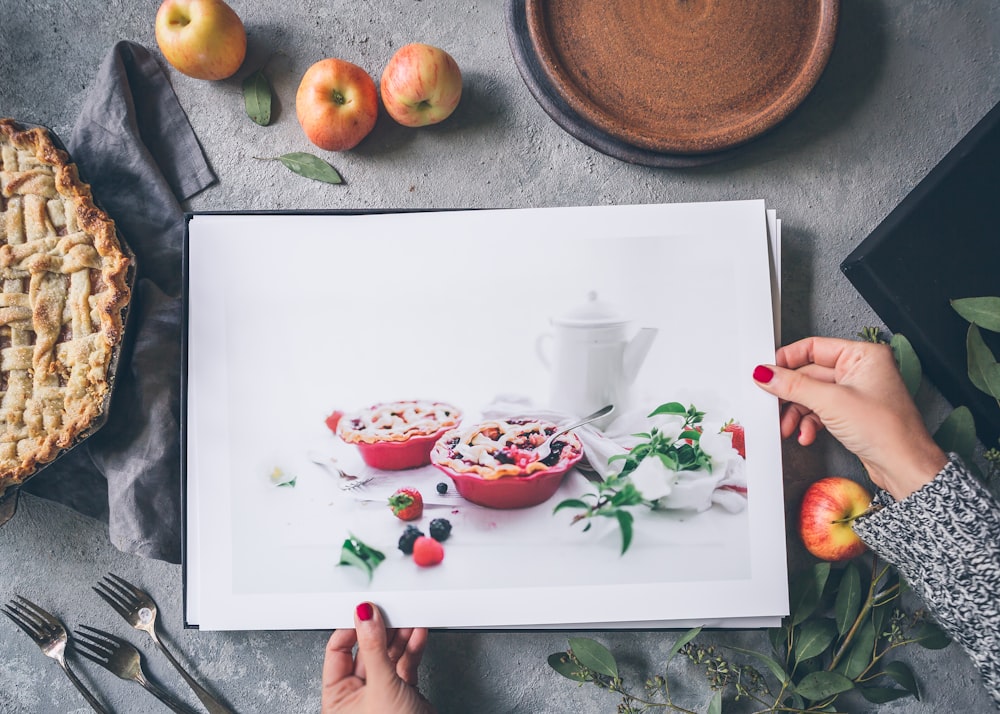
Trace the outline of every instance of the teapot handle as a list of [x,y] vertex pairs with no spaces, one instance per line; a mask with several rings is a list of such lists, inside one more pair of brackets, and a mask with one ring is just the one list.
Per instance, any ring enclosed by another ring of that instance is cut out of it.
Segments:
[[550,333],[542,333],[536,340],[535,347],[538,358],[546,368],[551,371],[552,367],[552,362],[547,350],[546,345],[553,341],[553,335]]

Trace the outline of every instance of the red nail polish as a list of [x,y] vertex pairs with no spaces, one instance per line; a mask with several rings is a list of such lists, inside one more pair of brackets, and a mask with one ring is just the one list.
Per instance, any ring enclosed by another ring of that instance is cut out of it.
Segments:
[[766,366],[762,365],[758,365],[753,372],[753,379],[758,382],[766,384],[770,382],[774,375],[773,370]]
[[371,620],[374,615],[374,609],[372,605],[366,601],[357,606],[356,611],[357,616],[360,620],[365,621]]

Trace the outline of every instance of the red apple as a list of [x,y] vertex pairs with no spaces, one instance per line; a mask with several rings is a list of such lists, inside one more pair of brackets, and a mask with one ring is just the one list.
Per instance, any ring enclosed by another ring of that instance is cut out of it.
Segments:
[[171,65],[184,74],[197,79],[219,80],[229,77],[239,69],[245,57],[247,41],[244,27],[238,15],[223,0],[164,0],[157,13],[155,23],[155,31],[157,42],[164,56]]
[[462,90],[462,79],[460,70],[454,59],[446,51],[430,45],[415,43],[402,46],[390,59],[381,77],[381,97],[387,112],[399,123],[405,126],[416,127],[438,123],[451,115],[459,102]]
[[808,488],[804,496],[800,510],[799,533],[807,549],[818,558],[830,561],[848,560],[864,552],[867,548],[851,527],[853,520],[867,510],[873,497],[868,490],[853,480],[841,477],[828,477],[817,481]]
[[299,121],[308,139],[320,148],[331,151],[343,151],[355,147],[375,126],[378,110],[378,97],[374,82],[370,75],[361,67],[340,59],[330,58],[317,62],[308,69],[301,80],[296,97],[296,110]]

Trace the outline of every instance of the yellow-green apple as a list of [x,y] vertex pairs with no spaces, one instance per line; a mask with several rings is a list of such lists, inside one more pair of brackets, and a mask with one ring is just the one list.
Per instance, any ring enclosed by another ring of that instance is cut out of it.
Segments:
[[327,58],[312,65],[303,76],[296,95],[296,110],[298,119],[308,139],[320,148],[331,151],[344,151],[354,147],[371,132],[376,122],[378,110],[378,97],[374,81],[364,69],[352,63],[337,58]]
[[852,521],[865,512],[871,504],[872,496],[868,490],[853,480],[835,476],[818,480],[807,489],[801,505],[799,523],[799,532],[805,546],[813,555],[824,560],[838,561],[852,558],[867,550],[865,545],[851,527]]
[[459,102],[462,90],[462,78],[460,69],[452,56],[442,49],[426,44],[414,43],[403,46],[392,56],[383,72],[380,83],[382,100],[386,110],[396,121],[405,126],[416,127],[438,123],[451,115]]
[[164,0],[157,13],[155,23],[155,33],[158,45],[167,61],[180,72],[193,78],[212,80],[224,79],[234,74],[240,67],[245,57],[247,42],[244,26],[238,15],[223,0]]

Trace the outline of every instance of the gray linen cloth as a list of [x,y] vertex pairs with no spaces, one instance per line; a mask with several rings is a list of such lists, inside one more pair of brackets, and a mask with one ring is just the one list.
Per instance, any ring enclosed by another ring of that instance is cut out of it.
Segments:
[[182,254],[186,219],[180,203],[216,181],[164,71],[146,48],[132,43],[119,41],[105,59],[87,95],[67,147],[98,202],[115,221],[125,241],[136,254],[138,274],[107,424],[98,432],[26,484],[26,490],[67,504],[89,515],[108,518],[111,542],[122,551],[177,563],[181,558],[180,399],[182,308]]

